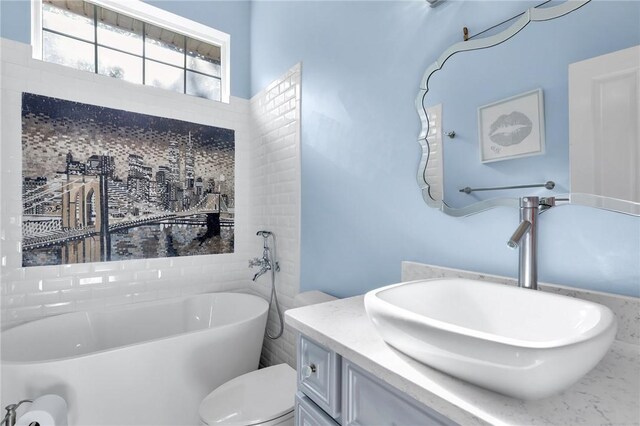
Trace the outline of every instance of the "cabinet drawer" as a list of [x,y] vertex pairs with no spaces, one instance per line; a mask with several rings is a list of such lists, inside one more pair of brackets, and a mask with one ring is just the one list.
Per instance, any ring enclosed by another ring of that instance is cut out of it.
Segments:
[[345,359],[343,365],[343,421],[342,426],[375,426],[392,425],[396,426],[405,425],[409,426],[422,425],[456,425],[452,421],[387,385],[365,372]]
[[298,341],[297,373],[298,381],[298,388],[334,419],[340,417],[341,387],[340,377],[341,361],[339,355],[304,336],[300,335]]
[[295,400],[295,426],[339,426],[336,422],[317,406],[307,397],[300,393],[297,393]]

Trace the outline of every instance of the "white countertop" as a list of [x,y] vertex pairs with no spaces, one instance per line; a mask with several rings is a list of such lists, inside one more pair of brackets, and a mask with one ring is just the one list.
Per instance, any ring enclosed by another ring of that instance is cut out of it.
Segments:
[[636,425],[640,424],[640,346],[619,341],[615,341],[607,355],[595,368],[572,387],[556,396],[537,401],[524,401],[504,396],[452,377],[413,360],[387,345],[378,334],[366,314],[362,296],[349,298],[286,311],[286,324],[355,363],[379,378],[419,401],[462,425],[488,424],[503,425]]

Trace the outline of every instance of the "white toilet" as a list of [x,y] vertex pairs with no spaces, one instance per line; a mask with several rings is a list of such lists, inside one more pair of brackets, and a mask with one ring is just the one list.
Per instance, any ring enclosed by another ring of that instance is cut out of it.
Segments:
[[202,402],[199,409],[200,425],[275,426],[288,426],[294,424],[294,401],[296,389],[296,371],[286,364],[281,364],[253,371],[233,379],[214,390]]
[[[297,385],[296,371],[286,364],[280,364],[266,368],[253,371],[233,379],[220,386],[204,398],[199,408],[200,425],[216,426],[294,426],[294,402]],[[319,291],[310,291],[298,294],[294,299],[294,307],[299,307],[336,300],[335,297]]]

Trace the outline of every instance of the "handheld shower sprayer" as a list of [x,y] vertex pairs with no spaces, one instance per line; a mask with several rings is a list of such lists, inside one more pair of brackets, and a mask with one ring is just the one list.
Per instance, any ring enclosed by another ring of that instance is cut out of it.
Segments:
[[[254,283],[260,276],[269,271],[271,272],[271,293],[269,301],[269,305],[275,302],[276,311],[280,322],[279,332],[274,336],[271,335],[267,329],[266,336],[271,339],[277,339],[282,335],[284,330],[283,315],[278,302],[275,286],[275,272],[280,272],[280,267],[278,262],[276,259],[276,237],[272,232],[264,230],[260,230],[255,235],[263,238],[263,255],[261,259],[257,258],[249,260],[249,267],[259,266],[260,270],[254,275],[253,279]],[[272,242],[272,246],[269,245],[269,237],[271,237]]]

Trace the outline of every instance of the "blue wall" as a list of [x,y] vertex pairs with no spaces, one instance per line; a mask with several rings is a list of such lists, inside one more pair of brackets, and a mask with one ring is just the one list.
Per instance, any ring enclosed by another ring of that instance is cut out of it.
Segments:
[[[519,222],[517,209],[500,208],[465,218],[453,218],[425,206],[415,180],[421,151],[416,141],[420,124],[413,105],[423,71],[447,47],[460,39],[462,26],[468,26],[473,34],[533,4],[529,2],[448,1],[431,10],[423,0],[393,2],[256,1],[251,8],[251,93],[255,93],[299,61],[303,61],[302,104],[302,249],[301,289],[320,289],[341,296],[351,296],[400,279],[400,261],[411,260],[510,276],[517,276],[517,252],[507,249],[505,242]],[[551,210],[540,217],[539,267],[541,280],[609,292],[640,296],[640,219],[585,207],[563,206]],[[601,19],[615,24],[612,14],[623,2],[609,2]],[[631,26],[628,31],[638,31],[638,26]]]
[[[250,95],[250,24],[251,2],[243,0],[220,1],[177,0],[151,0],[146,2],[157,7],[228,33],[231,37],[231,95],[247,99]],[[24,43],[30,44],[31,31],[30,26],[30,0],[0,0],[0,36]]]
[[[232,95],[247,98],[298,62],[303,61],[302,174],[302,289],[320,289],[344,297],[400,280],[400,261],[409,260],[512,276],[517,276],[517,252],[506,249],[505,241],[519,222],[516,209],[499,208],[466,218],[451,218],[424,205],[415,178],[421,151],[416,139],[421,126],[413,106],[422,71],[447,47],[460,39],[462,26],[468,26],[473,34],[538,2],[528,1],[448,1],[432,9],[423,0],[361,1],[254,1],[175,1],[153,1],[157,6],[232,34]],[[563,206],[541,215],[539,258],[541,280],[609,292],[640,296],[640,219],[578,206]],[[0,36],[29,44],[29,1],[0,0]],[[601,19],[615,25],[614,12],[623,2],[610,1]],[[639,31],[636,24],[628,31]]]

